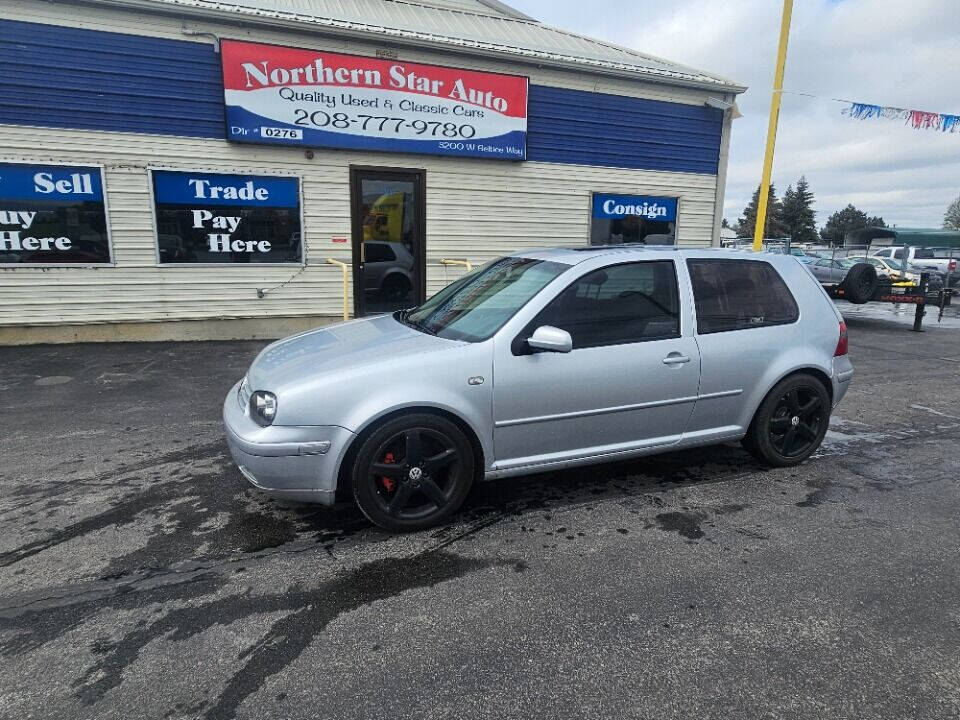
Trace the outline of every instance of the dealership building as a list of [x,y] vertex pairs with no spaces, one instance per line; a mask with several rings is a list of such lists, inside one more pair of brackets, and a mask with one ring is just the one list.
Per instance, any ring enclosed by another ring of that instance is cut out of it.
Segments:
[[730,130],[740,86],[718,76],[546,25],[494,0],[21,0],[0,5],[0,266],[0,343],[273,337],[340,319],[410,307],[481,262],[525,248],[637,242],[699,246],[718,244]]

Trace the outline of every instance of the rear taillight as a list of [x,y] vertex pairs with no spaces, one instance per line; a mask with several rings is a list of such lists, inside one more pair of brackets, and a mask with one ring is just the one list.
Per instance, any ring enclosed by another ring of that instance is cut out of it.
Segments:
[[841,321],[839,325],[840,333],[839,339],[835,351],[834,356],[837,357],[848,355],[848,336],[846,322]]

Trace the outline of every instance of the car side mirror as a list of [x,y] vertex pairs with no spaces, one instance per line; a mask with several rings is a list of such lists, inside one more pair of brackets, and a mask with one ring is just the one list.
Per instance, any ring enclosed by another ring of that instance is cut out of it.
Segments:
[[548,325],[544,325],[537,328],[534,332],[527,340],[527,345],[531,348],[537,350],[551,352],[567,353],[571,352],[573,343],[571,335],[566,331],[556,327]]

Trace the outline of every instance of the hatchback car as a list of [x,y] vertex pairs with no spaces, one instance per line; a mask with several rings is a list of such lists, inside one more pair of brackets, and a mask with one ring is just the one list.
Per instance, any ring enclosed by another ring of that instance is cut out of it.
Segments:
[[827,430],[831,411],[848,390],[852,374],[844,322],[818,281],[793,257],[735,251],[622,245],[579,249],[551,249],[508,256],[474,270],[413,309],[320,328],[266,346],[225,399],[223,411],[230,451],[250,483],[279,497],[332,504],[338,490],[348,492],[371,521],[392,531],[421,528],[443,521],[461,505],[475,480],[521,475],[735,440],[766,464],[784,466],[802,462],[817,449]]

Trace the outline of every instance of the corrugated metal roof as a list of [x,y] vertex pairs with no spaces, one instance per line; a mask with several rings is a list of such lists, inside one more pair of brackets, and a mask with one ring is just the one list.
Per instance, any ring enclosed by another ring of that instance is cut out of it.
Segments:
[[433,7],[450,10],[457,10],[475,13],[527,19],[531,20],[532,18],[501,3],[497,0],[417,0],[416,4],[424,6]]
[[[317,26],[332,30],[355,31],[381,35],[394,41],[411,40],[469,49],[483,54],[504,55],[576,67],[581,70],[610,71],[659,81],[718,88],[725,91],[739,92],[746,89],[727,79],[626,48],[546,25],[521,15],[497,14],[500,3],[475,0],[424,0],[418,3],[402,0],[210,0],[111,0],[110,4],[142,7],[152,5],[213,12],[248,19],[274,19]],[[513,11],[504,6],[504,14]]]

